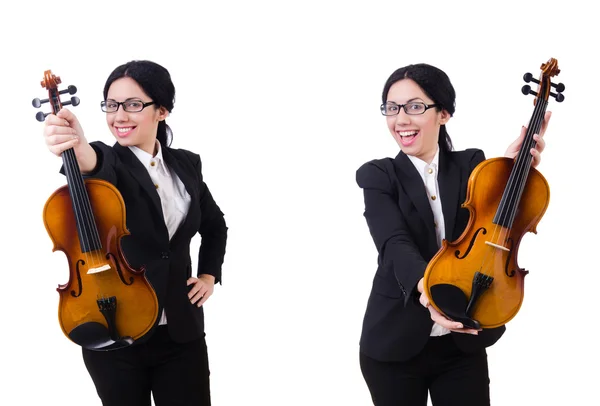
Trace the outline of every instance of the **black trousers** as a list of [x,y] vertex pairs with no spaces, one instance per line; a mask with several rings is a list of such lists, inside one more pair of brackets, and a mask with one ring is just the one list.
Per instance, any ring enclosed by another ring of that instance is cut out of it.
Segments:
[[151,406],[151,394],[156,406],[210,406],[209,366],[206,343],[204,338],[183,344],[174,343],[169,336],[167,326],[158,326],[152,337],[145,343],[114,351],[100,352],[83,349],[83,359],[104,406]]
[[363,376],[369,389],[374,405],[379,406],[427,406],[428,392],[434,406],[489,406],[489,380],[486,350],[467,354],[457,348],[450,334],[439,337],[431,337],[422,352],[414,358],[404,362],[381,362],[360,354],[360,364]]

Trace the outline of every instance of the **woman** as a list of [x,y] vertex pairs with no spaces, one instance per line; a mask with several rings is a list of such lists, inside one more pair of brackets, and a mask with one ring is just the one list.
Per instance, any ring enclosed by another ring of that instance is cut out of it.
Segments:
[[[473,330],[446,318],[429,305],[429,298],[423,292],[423,277],[427,264],[440,248],[442,239],[454,241],[462,234],[469,220],[469,211],[459,206],[465,201],[468,178],[472,170],[485,159],[483,151],[476,149],[454,152],[446,127],[455,110],[455,91],[447,75],[438,68],[425,64],[415,64],[398,69],[389,78],[384,86],[381,110],[387,121],[388,128],[401,150],[397,157],[369,161],[357,170],[357,183],[364,191],[365,217],[379,254],[378,265],[364,319],[360,343],[360,365],[374,404],[380,406],[395,405],[426,406],[428,392],[434,405],[489,405],[489,381],[486,348],[496,342],[505,330],[504,326],[495,329]],[[545,143],[542,137],[551,115],[547,113],[539,135],[533,136],[538,145],[531,152],[534,166],[538,166]],[[508,147],[505,156],[515,158],[527,133],[524,127],[519,138]]]
[[[135,269],[145,268],[146,276],[157,294],[159,311],[155,327],[145,336],[130,346],[112,351],[95,351],[83,348],[83,359],[104,405],[149,406],[151,393],[156,405],[210,405],[209,368],[204,329],[203,305],[213,293],[215,283],[220,283],[226,243],[227,229],[223,215],[203,180],[200,156],[186,150],[169,148],[172,133],[165,121],[174,106],[175,90],[168,70],[152,61],[132,61],[116,68],[107,79],[101,108],[105,112],[108,126],[116,141],[112,147],[100,142],[87,142],[81,125],[73,113],[66,109],[46,118],[44,136],[50,151],[57,155],[73,147],[83,176],[103,179],[116,186],[122,195],[126,206],[126,220],[130,235],[122,240],[123,252],[129,264]],[[202,239],[199,252],[197,277],[192,276],[190,252],[190,242],[198,232]]]

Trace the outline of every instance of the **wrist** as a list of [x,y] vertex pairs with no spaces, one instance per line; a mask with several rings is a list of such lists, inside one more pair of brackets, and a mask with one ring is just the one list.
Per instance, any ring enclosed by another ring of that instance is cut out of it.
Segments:
[[198,278],[203,279],[209,281],[214,284],[215,282],[215,276],[207,274],[202,274],[198,276],[200,277]]

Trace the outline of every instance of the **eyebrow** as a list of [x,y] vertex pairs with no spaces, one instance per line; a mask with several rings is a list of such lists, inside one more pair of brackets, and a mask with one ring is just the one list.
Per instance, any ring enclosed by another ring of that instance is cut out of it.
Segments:
[[[421,98],[419,97],[414,97],[416,98],[412,98],[405,102],[405,104],[408,103],[415,102],[413,101],[418,100],[424,103],[426,102]],[[387,101],[390,103],[399,104],[393,101]]]
[[[124,100],[126,103],[126,101],[130,101],[134,100],[138,101],[138,100],[143,102],[143,100],[139,97],[131,97]],[[114,102],[118,101],[114,99],[109,99],[111,98],[107,99],[107,101],[109,100],[111,101],[116,101]]]

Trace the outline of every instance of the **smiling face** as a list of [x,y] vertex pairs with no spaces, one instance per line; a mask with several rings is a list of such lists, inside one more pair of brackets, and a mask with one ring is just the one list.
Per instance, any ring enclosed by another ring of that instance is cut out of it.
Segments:
[[[145,151],[153,155],[155,154],[155,148],[158,124],[168,116],[168,112],[165,108],[154,105],[150,105],[139,112],[125,112],[121,104],[117,112],[111,113],[106,113],[106,118],[108,126],[119,144],[123,146],[136,146]],[[122,102],[129,100],[141,100],[144,104],[152,101],[135,80],[128,77],[123,77],[116,80],[111,84],[107,94],[107,100]]]
[[[404,153],[418,158],[428,163],[432,161],[437,150],[440,126],[447,123],[451,116],[446,110],[437,111],[436,108],[431,108],[419,115],[409,115],[401,108],[398,115],[386,116],[388,129]],[[392,102],[399,105],[411,102],[420,102],[430,105],[436,103],[428,97],[417,83],[410,79],[402,79],[391,86],[387,95],[387,102]]]

